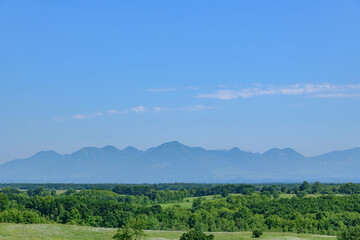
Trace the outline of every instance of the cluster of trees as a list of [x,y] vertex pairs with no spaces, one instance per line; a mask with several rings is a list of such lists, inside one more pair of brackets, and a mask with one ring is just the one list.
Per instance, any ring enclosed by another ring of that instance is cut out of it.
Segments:
[[189,197],[197,197],[211,195],[222,195],[224,198],[230,194],[238,194],[249,195],[255,192],[255,188],[253,185],[243,184],[226,184],[224,185],[218,185],[210,187],[199,188],[195,188],[176,190],[157,190],[154,186],[146,185],[135,185],[131,186],[127,185],[117,185],[111,190],[114,192],[121,195],[125,195],[144,196],[148,197],[150,201],[157,203],[180,202]]
[[[40,187],[47,189],[58,190],[66,190],[73,189],[77,190],[92,189],[114,189],[115,186],[122,188],[127,189],[131,192],[133,187],[135,193],[125,193],[123,194],[141,195],[141,193],[136,193],[136,189],[141,189],[168,190],[175,191],[184,189],[188,190],[193,189],[200,189],[205,191],[199,191],[198,195],[204,194],[207,195],[211,195],[214,190],[218,192],[215,194],[222,194],[217,190],[217,187],[227,186],[229,192],[233,192],[235,187],[240,185],[243,186],[247,184],[209,184],[187,183],[171,183],[149,184],[85,184],[63,183],[42,183],[44,184],[36,183],[0,183],[0,189],[8,187],[18,189],[34,189]],[[259,193],[263,187],[273,186],[278,191],[291,194],[300,191],[307,191],[308,193],[319,194],[341,193],[341,192],[350,187],[352,188],[351,193],[360,193],[360,184],[349,183],[345,184],[336,183],[338,184],[330,183],[322,184],[318,182],[311,184],[305,182],[301,184],[296,183],[288,184],[251,184],[251,189],[253,188]]]
[[[119,194],[111,190],[97,189],[84,190],[80,191],[69,190],[60,195],[55,194],[50,190],[42,188],[32,189],[26,192],[8,188],[0,190],[0,222],[31,223],[51,223],[74,224],[101,227],[121,227],[134,218],[138,219],[143,222],[144,229],[165,230],[187,230],[192,229],[205,232],[228,231],[252,231],[257,229],[261,231],[272,231],[323,234],[334,235],[345,230],[360,226],[360,195],[356,194],[343,196],[329,195],[321,195],[317,197],[307,197],[277,198],[273,196],[276,187],[263,186],[262,193],[257,192],[246,195],[230,195],[226,197],[217,196],[213,199],[200,197],[195,199],[191,208],[187,208],[180,205],[165,208],[158,205],[159,197],[153,199],[146,195],[129,195]],[[173,202],[173,195],[192,192],[185,189],[177,191],[162,191],[150,189],[147,194],[155,192],[155,196],[162,196],[162,202]],[[231,189],[231,185],[222,185],[221,191]],[[242,189],[248,189],[245,185]]]

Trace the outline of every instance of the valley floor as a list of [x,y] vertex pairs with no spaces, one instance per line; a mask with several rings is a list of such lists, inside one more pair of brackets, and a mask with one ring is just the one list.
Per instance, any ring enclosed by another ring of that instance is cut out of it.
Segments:
[[[0,223],[0,239],[13,240],[25,239],[34,240],[58,240],[62,239],[85,240],[111,240],[117,229],[109,228],[101,228],[81,226],[72,225],[50,224],[18,224]],[[306,234],[286,233],[280,233],[266,232],[260,239],[277,240],[324,240],[335,239],[335,236],[326,236]],[[146,239],[151,240],[173,240],[180,239],[182,232],[178,231],[154,231],[150,230],[146,232],[147,236]],[[253,239],[251,232],[215,232],[215,240]]]

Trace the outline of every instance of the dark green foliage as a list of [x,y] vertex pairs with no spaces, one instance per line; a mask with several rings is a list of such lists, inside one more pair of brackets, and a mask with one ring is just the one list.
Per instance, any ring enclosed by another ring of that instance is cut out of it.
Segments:
[[360,240],[360,226],[355,226],[357,227],[352,227],[348,229],[344,230],[338,235],[337,239],[340,240]]
[[27,192],[29,196],[50,196],[50,195],[54,196],[56,193],[56,191],[54,190],[47,189],[40,186],[41,187],[38,187],[34,189],[28,189]]
[[180,240],[212,240],[214,239],[214,235],[213,234],[207,235],[200,231],[194,230],[196,229],[191,229],[189,232],[183,233],[181,237],[180,236]]
[[252,236],[255,238],[259,238],[263,235],[263,231],[258,229],[256,230],[254,230]]
[[[296,191],[299,196],[310,191],[320,192],[322,194],[326,191],[334,192],[341,191],[353,193],[356,189],[357,184],[345,184],[341,185],[321,184],[314,183],[306,190],[300,192],[300,184],[286,185],[257,185],[251,186],[238,184],[206,185],[201,188],[195,188],[175,190],[159,190],[152,188],[135,188],[137,193],[146,193],[139,195],[121,195],[109,189],[89,189],[78,192],[72,190],[60,195],[53,195],[50,190],[39,186],[27,192],[6,188],[0,190],[0,222],[37,223],[47,222],[51,223],[74,224],[103,227],[111,227],[118,228],[127,224],[131,219],[135,218],[144,222],[143,229],[166,230],[179,230],[186,231],[192,228],[198,231],[206,232],[211,231],[252,231],[256,229],[267,231],[309,233],[334,235],[344,230],[360,225],[360,194],[355,194],[343,196],[328,195],[319,195],[315,197],[306,197],[278,198],[276,196],[281,188],[286,186],[286,190]],[[219,194],[210,198],[201,197],[194,199],[192,207],[185,208],[179,205],[163,208],[158,203],[182,202],[185,197],[204,194],[213,193]],[[231,194],[225,198],[219,195],[241,191],[248,193],[252,191],[251,189],[259,191],[252,194],[235,195]]]
[[304,191],[310,189],[311,185],[306,181],[305,181],[299,186],[299,190],[302,191]]
[[2,211],[8,208],[8,207],[10,203],[8,197],[5,193],[0,193],[0,211]]
[[275,198],[279,198],[279,193],[278,193],[275,185],[270,185],[272,186],[263,186],[260,192],[262,193],[260,194],[267,195],[265,196],[269,197],[273,196]]
[[360,186],[356,184],[350,183],[349,183],[342,185],[339,189],[339,193],[348,194],[355,194],[360,193]]
[[311,187],[311,193],[316,194],[322,193],[323,189],[324,188],[322,184],[318,182],[315,182]]

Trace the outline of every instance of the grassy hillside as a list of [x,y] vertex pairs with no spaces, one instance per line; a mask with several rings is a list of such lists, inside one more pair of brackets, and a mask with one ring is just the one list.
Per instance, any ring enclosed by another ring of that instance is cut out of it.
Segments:
[[[60,239],[93,240],[111,240],[117,229],[105,228],[99,228],[69,225],[49,224],[36,224],[32,225],[18,224],[12,224],[2,223],[0,226],[0,239],[8,240],[29,239],[37,239],[56,240]],[[282,240],[299,240],[303,239],[320,240],[324,240],[335,239],[335,237],[327,236],[321,236],[304,234],[284,233],[265,233],[261,239]],[[146,239],[156,240],[179,239],[182,233],[183,232],[167,231],[146,231],[147,235]],[[253,239],[250,232],[243,232],[239,233],[213,233],[215,236],[215,240]]]

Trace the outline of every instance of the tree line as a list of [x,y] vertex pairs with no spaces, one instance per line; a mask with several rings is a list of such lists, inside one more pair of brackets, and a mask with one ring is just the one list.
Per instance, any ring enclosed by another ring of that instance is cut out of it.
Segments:
[[[356,184],[343,184],[336,190],[348,195],[340,196],[332,194],[324,194],[317,197],[305,197],[305,192],[311,193],[318,186],[304,182],[298,186],[301,193],[289,198],[280,198],[281,186],[279,192],[277,186],[263,186],[257,191],[247,185],[221,185],[200,189],[184,189],[176,191],[162,190],[157,190],[139,187],[135,189],[120,188],[115,186],[111,189],[87,189],[79,191],[71,189],[59,195],[52,190],[41,187],[24,191],[8,187],[0,190],[0,222],[23,223],[50,223],[73,224],[100,227],[121,227],[133,218],[140,219],[144,224],[144,229],[163,230],[185,230],[194,229],[198,231],[230,231],[251,231],[255,230],[268,231],[322,234],[334,235],[342,231],[360,226],[360,196],[356,191]],[[210,193],[217,195],[211,199],[200,197],[194,199],[190,208],[175,204],[171,207],[162,207],[160,203],[181,202],[185,197]],[[235,195],[229,194],[235,191],[243,193]],[[132,196],[121,191],[132,191]]]
[[[310,193],[328,194],[333,193],[340,193],[349,194],[360,193],[360,184],[350,183],[323,183],[315,182],[311,184],[306,181],[302,183],[297,183],[285,184],[281,183],[273,184],[219,184],[211,183],[213,184],[193,183],[171,183],[149,184],[114,184],[110,183],[88,184],[60,183],[0,183],[0,189],[9,187],[11,188],[24,190],[33,189],[40,187],[53,190],[67,190],[72,189],[76,190],[93,189],[113,189],[116,187],[124,188],[130,190],[130,193],[125,194],[138,195],[144,194],[140,192],[135,192],[139,189],[143,188],[149,190],[149,189],[158,190],[165,190],[176,191],[185,189],[194,191],[199,189],[204,191],[198,191],[197,195],[211,195],[214,189],[224,188],[231,193],[237,193],[233,190],[236,186],[251,185],[256,191],[260,192],[265,187],[273,187],[278,191],[285,193],[296,193],[300,191],[306,190]],[[218,190],[216,194],[221,194]],[[307,188],[311,187],[311,191]]]

